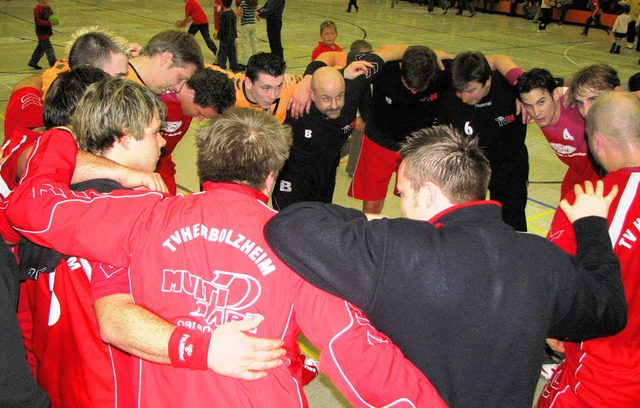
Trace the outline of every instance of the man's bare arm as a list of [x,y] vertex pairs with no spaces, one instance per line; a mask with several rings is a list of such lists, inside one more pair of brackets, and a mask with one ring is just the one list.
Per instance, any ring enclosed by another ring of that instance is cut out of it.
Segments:
[[[138,305],[134,304],[128,294],[115,294],[98,299],[94,305],[102,339],[106,342],[142,359],[163,364],[171,364],[169,353],[169,343],[172,333],[178,327]],[[246,320],[226,323],[214,330],[210,339],[207,357],[207,368],[221,375],[248,380],[254,380],[267,376],[267,370],[281,365],[285,351],[282,347],[283,341],[279,339],[265,339],[248,336],[244,332],[252,330],[259,326],[262,321],[261,317],[253,317]]]
[[104,157],[98,156],[83,150],[78,150],[76,162],[76,166],[73,177],[72,183],[76,183],[97,178],[106,178],[114,180],[118,182],[125,187],[132,188],[145,188],[154,191],[158,191],[168,193],[167,187],[159,174],[135,170],[117,163]]

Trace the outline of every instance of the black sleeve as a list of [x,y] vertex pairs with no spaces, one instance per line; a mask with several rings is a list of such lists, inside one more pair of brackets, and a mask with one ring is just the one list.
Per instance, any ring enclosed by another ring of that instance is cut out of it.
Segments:
[[265,228],[265,238],[276,254],[293,270],[315,286],[358,305],[366,312],[371,304],[379,273],[380,261],[383,257],[386,220],[368,221],[362,212],[334,205],[313,202],[297,203],[286,208],[268,222]]
[[621,279],[620,265],[616,256],[613,251],[607,228],[607,220],[600,217],[586,217],[577,221],[573,225],[576,237],[577,249],[575,261],[583,275],[578,281],[577,288],[570,308],[558,324],[553,327],[549,333],[551,337],[564,338],[574,341],[581,341],[602,336],[613,335],[626,327],[627,308],[623,285]]

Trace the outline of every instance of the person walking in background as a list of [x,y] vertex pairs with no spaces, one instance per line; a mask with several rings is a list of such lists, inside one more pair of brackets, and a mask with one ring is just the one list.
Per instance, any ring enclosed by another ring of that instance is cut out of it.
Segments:
[[228,57],[230,68],[233,72],[239,71],[235,41],[237,37],[236,20],[235,14],[231,9],[232,0],[222,0],[224,9],[220,17],[219,26],[217,37],[220,42],[220,50],[217,61],[217,65],[226,70],[227,59]]
[[359,8],[357,4],[357,0],[349,0],[348,7],[346,11],[350,13],[351,11],[352,6],[355,7],[356,12],[360,11],[359,10]]
[[35,30],[38,41],[38,44],[34,51],[30,60],[28,66],[38,70],[43,69],[37,64],[45,53],[50,66],[53,66],[57,59],[50,38],[53,34],[52,26],[59,24],[59,21],[52,8],[49,4],[49,0],[38,0],[34,12]]
[[283,50],[281,37],[282,25],[282,17],[285,5],[285,0],[268,0],[263,7],[259,9],[258,14],[259,17],[266,20],[267,30],[267,35],[271,52],[284,60]]
[[620,54],[621,44],[623,39],[627,37],[627,33],[629,28],[629,24],[631,20],[629,15],[630,11],[630,5],[626,5],[622,7],[621,13],[616,19],[614,25],[612,29],[614,36],[613,42],[611,48],[609,52],[611,53]]
[[249,57],[258,53],[258,49],[256,33],[256,19],[259,19],[256,12],[257,4],[257,0],[243,0],[240,5],[236,10],[236,16],[240,18],[241,26],[240,32],[242,52],[240,60],[242,65],[246,67]]
[[587,36],[591,25],[591,23],[595,22],[595,28],[603,29],[609,36],[611,28],[601,23],[601,19],[602,11],[599,5],[599,0],[591,0],[589,6],[592,11],[591,15],[585,22],[583,32],[579,35]]
[[188,33],[195,36],[196,32],[200,32],[207,46],[216,57],[218,50],[210,35],[208,18],[197,0],[184,0],[185,4],[185,18],[182,20],[177,20],[175,24],[177,28],[184,28],[190,23]]

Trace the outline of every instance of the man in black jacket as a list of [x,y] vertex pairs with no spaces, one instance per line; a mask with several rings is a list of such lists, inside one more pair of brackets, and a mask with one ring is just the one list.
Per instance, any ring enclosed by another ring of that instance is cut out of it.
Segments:
[[543,355],[541,345],[548,334],[577,340],[612,334],[622,329],[626,322],[626,307],[618,262],[612,251],[604,217],[615,192],[603,198],[601,186],[594,191],[590,183],[580,195],[579,205],[562,207],[569,213],[578,237],[579,249],[575,260],[541,237],[516,232],[502,221],[500,203],[484,201],[490,177],[490,164],[474,139],[466,138],[450,127],[441,126],[416,132],[402,148],[398,184],[403,212],[408,219],[383,219],[370,221],[359,211],[322,203],[302,203],[289,206],[267,224],[265,232],[268,241],[279,257],[310,282],[361,307],[375,326],[388,335],[432,382],[450,407],[531,407]]

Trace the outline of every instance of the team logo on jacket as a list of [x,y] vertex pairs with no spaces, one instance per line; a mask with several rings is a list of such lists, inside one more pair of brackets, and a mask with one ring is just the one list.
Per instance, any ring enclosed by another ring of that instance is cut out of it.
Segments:
[[495,120],[498,124],[501,127],[505,126],[515,121],[515,115],[513,114],[505,116],[500,116],[496,118],[495,119]]
[[169,121],[164,123],[164,125],[162,129],[163,135],[165,137],[170,137],[175,136],[180,133],[178,131],[182,125],[182,121]]
[[185,270],[176,270],[164,269],[163,274],[162,292],[169,293],[179,293],[191,296],[195,303],[195,309],[190,312],[190,316],[203,319],[208,325],[217,326],[232,320],[243,320],[248,314],[244,311],[257,301],[261,293],[260,283],[253,277],[245,274],[215,270],[211,280],[206,280]]
[[420,102],[433,102],[437,100],[438,98],[438,93],[433,93],[421,99],[420,98]]

